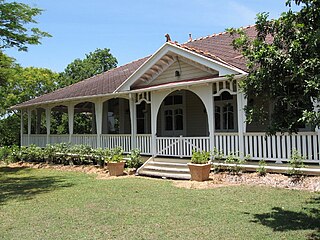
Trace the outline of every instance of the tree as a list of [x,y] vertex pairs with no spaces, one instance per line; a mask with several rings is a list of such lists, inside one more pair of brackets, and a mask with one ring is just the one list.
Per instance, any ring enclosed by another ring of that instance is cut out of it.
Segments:
[[0,87],[5,84],[7,80],[12,72],[14,67],[15,67],[15,60],[12,58],[11,58],[2,52],[0,50]]
[[320,126],[320,113],[313,112],[313,101],[320,101],[320,0],[287,0],[286,6],[291,7],[292,3],[300,7],[300,11],[295,12],[290,9],[282,14],[280,18],[275,20],[269,20],[267,13],[258,14],[255,28],[257,33],[256,37],[252,39],[247,36],[244,30],[240,29],[229,29],[230,33],[237,35],[233,42],[234,48],[240,51],[246,59],[249,73],[245,80],[242,83],[243,90],[248,98],[254,97],[262,99],[261,104],[257,103],[253,105],[248,104],[246,110],[248,119],[251,120],[258,115],[261,122],[268,112],[268,107],[264,103],[268,101],[272,103],[272,112],[269,125],[269,132],[273,133],[277,131],[286,132],[296,132],[301,125],[306,124],[312,124]]
[[40,39],[44,37],[50,37],[50,34],[42,31],[38,28],[26,26],[29,24],[36,24],[37,22],[34,17],[42,13],[42,9],[31,7],[26,4],[15,2],[7,2],[4,0],[0,0],[0,49],[15,47],[20,51],[27,51],[27,44],[36,45],[40,44]]
[[9,109],[9,107],[22,102],[57,89],[57,81],[59,74],[47,69],[30,67],[26,68],[23,68],[14,62],[14,60],[9,58],[10,65],[7,69],[7,75],[6,84],[0,88],[0,103],[1,101],[0,110],[0,146],[6,145],[19,144],[20,140],[20,113],[17,111]]
[[16,65],[11,71],[10,76],[8,77],[6,85],[0,89],[0,102],[2,103],[0,107],[0,117],[12,113],[12,111],[8,108],[17,104],[31,99],[41,95],[52,91],[58,88],[58,84],[57,81],[59,74],[55,73],[48,69],[31,67],[24,68],[18,65]]
[[93,52],[87,53],[85,59],[81,60],[82,59],[76,59],[67,66],[63,73],[61,73],[61,81],[60,79],[61,86],[66,86],[80,81],[89,78],[93,76],[104,72],[113,68],[117,66],[117,59],[110,53],[110,49],[107,48],[103,49],[97,49]]

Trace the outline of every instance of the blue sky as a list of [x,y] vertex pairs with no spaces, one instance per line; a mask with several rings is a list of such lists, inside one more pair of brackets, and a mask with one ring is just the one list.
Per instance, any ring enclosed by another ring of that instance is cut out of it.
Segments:
[[48,68],[58,72],[63,71],[66,66],[76,58],[84,58],[85,54],[100,48],[110,48],[113,55],[118,59],[119,66],[153,53],[164,44],[166,32],[170,34],[172,40],[182,43],[187,41],[189,32],[195,38],[221,32],[230,27],[239,27],[254,24],[256,14],[260,12],[269,12],[272,18],[278,18],[281,12],[286,11],[285,0],[195,0],[157,0],[147,1],[137,0],[133,1],[125,0],[112,1],[108,0],[37,0],[19,1],[45,10],[42,15],[37,17],[38,26],[41,30],[49,32],[53,37],[42,40],[42,45],[30,46],[28,52],[19,52],[14,49],[6,50],[7,54],[15,58],[24,67],[31,66]]

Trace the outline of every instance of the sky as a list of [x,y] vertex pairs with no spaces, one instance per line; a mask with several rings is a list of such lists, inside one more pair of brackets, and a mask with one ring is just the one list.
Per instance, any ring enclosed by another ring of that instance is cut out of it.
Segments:
[[226,28],[246,26],[254,24],[257,12],[269,12],[271,18],[278,18],[282,12],[288,9],[285,5],[285,0],[164,0],[154,0],[150,1],[142,0],[55,0],[17,0],[33,7],[37,7],[44,10],[42,14],[36,17],[38,28],[51,34],[52,38],[44,38],[41,45],[29,46],[28,52],[20,52],[15,49],[10,49],[5,51],[9,56],[13,57],[24,67],[30,66],[47,68],[57,72],[63,71],[67,65],[77,58],[83,59],[87,53],[92,52],[98,48],[109,48],[111,52],[118,60],[119,66],[154,53],[158,49],[165,43],[165,34],[169,33],[173,41],[183,43],[187,41],[190,32],[193,38],[197,38],[225,31]]

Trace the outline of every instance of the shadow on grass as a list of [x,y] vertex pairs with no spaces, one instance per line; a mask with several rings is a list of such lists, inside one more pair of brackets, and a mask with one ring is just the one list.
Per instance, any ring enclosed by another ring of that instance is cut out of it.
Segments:
[[273,229],[275,231],[280,231],[285,232],[283,231],[305,230],[309,230],[314,231],[306,238],[311,240],[320,239],[320,196],[316,196],[306,203],[306,206],[303,211],[298,212],[287,210],[277,207],[272,208],[271,212],[260,214],[254,214],[254,218],[253,222],[259,223],[263,225]]
[[44,177],[31,174],[27,174],[32,170],[28,168],[18,167],[14,168],[6,167],[0,167],[0,205],[4,205],[7,201],[15,199],[20,201],[21,200],[27,200],[32,199],[35,195],[48,192],[62,188],[71,187],[73,184],[67,182],[65,178],[60,176],[44,176]]

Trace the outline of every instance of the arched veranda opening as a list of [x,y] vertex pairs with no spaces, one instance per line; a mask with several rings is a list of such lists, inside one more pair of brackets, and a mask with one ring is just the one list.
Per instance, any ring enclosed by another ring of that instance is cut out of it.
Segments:
[[171,93],[163,100],[159,109],[157,117],[157,137],[177,137],[181,136],[188,137],[205,137],[209,136],[208,123],[208,118],[206,109],[202,101],[196,94],[191,91],[187,90],[179,90]]

